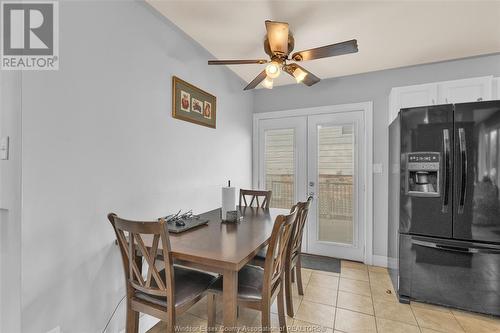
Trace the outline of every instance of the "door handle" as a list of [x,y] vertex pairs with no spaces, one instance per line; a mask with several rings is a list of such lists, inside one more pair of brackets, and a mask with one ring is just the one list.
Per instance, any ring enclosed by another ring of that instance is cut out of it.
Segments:
[[425,247],[454,252],[469,254],[483,253],[484,254],[500,254],[500,249],[491,248],[477,247],[465,247],[439,244],[432,242],[421,240],[411,239],[411,243],[415,245]]
[[442,212],[445,213],[448,211],[449,201],[450,167],[450,146],[449,129],[443,129],[443,138],[444,160],[444,190],[442,208]]
[[411,243],[414,245],[430,248],[438,249],[443,250],[456,252],[465,253],[471,253],[470,248],[449,246],[427,241],[411,239]]
[[459,140],[460,158],[461,171],[460,186],[460,191],[458,211],[459,214],[463,214],[466,196],[467,178],[467,156],[466,141],[465,132],[464,128],[459,128],[458,131]]

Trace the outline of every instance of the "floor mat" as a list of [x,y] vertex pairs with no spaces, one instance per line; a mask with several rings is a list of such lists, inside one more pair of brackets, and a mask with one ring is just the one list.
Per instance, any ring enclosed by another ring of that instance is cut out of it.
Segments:
[[301,254],[301,263],[303,268],[332,272],[336,273],[340,273],[341,263],[339,259],[328,257],[320,256],[305,254]]

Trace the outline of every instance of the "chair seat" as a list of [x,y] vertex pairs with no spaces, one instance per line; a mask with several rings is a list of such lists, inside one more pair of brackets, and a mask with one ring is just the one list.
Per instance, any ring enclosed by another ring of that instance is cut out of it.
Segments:
[[[211,284],[212,284],[219,279],[219,277],[198,271],[184,268],[178,266],[174,266],[175,302],[176,307],[180,306],[194,299],[199,296],[209,288]],[[136,291],[135,296],[139,299],[156,304],[160,306],[167,307],[167,301],[166,297],[149,295],[149,294],[138,291]],[[165,271],[161,270],[159,273],[162,279],[165,280]],[[156,281],[153,278],[151,285],[157,287]]]
[[[262,292],[264,273],[264,269],[260,267],[249,265],[245,265],[238,273],[238,300],[251,300],[260,301],[262,298]],[[211,292],[222,293],[223,287],[223,283],[222,279],[219,279],[209,288]]]

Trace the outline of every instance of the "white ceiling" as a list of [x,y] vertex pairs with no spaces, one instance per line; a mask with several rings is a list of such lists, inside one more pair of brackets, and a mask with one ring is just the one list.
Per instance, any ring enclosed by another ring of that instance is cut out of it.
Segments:
[[[500,1],[351,1],[347,2],[333,1],[199,1],[145,0],[219,59],[251,59],[268,58],[263,49],[265,30],[264,20],[268,19],[288,22],[295,37],[295,51],[353,39],[358,39],[359,53],[304,62],[303,66],[321,78],[329,78],[392,68],[500,52]],[[251,81],[266,65],[234,65],[229,67],[247,82]],[[282,75],[275,81],[275,85],[291,84],[295,81],[287,75]]]

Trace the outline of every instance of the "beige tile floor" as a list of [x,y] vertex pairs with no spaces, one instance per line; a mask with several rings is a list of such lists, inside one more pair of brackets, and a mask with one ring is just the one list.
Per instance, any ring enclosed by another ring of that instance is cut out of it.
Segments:
[[[391,333],[395,332],[410,333],[500,333],[500,319],[412,301],[411,305],[401,304],[396,299],[388,273],[385,268],[369,266],[354,262],[342,261],[341,274],[303,269],[304,296],[298,295],[296,286],[293,287],[294,294],[295,318],[287,317],[288,332],[325,333],[347,333],[366,332]],[[205,298],[178,319],[179,332],[206,332],[206,301]],[[246,328],[248,332],[259,332],[260,322],[260,313],[249,309],[241,309],[237,324],[242,328]],[[277,308],[274,303],[272,310],[272,326],[278,328]],[[157,333],[164,331],[166,325],[159,323],[148,332]],[[221,324],[222,318],[221,305],[218,305],[217,322]]]

